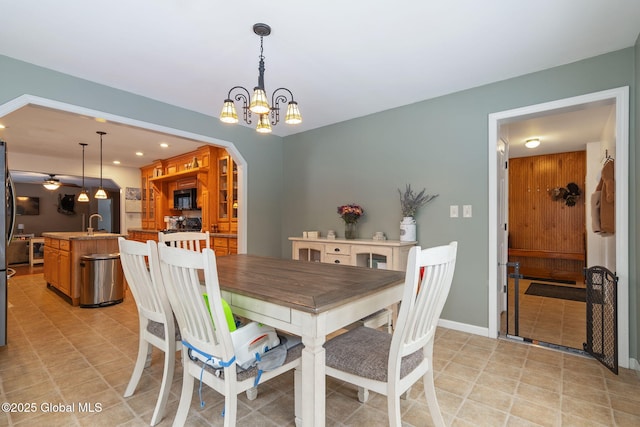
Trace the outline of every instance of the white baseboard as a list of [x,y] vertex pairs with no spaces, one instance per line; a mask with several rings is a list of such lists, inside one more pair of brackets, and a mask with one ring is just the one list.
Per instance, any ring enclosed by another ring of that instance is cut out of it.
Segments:
[[640,372],[640,363],[637,359],[631,358],[630,357],[630,361],[629,366],[630,364],[630,369],[637,371],[639,374]]
[[443,319],[438,320],[438,326],[450,329],[473,334],[482,336],[489,337],[489,331],[487,327],[481,327],[477,326]]

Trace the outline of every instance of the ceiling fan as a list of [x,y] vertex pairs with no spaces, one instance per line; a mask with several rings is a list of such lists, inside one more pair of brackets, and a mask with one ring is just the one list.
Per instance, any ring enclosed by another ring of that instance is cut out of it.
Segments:
[[61,183],[59,179],[55,178],[55,174],[48,174],[50,178],[46,178],[42,183],[42,184],[46,189],[51,190],[55,190],[62,186],[74,187],[78,187],[78,185],[74,184],[69,184]]

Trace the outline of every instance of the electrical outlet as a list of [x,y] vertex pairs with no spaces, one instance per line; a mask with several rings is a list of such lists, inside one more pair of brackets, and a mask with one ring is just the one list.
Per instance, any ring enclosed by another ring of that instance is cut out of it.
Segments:
[[458,205],[451,205],[450,208],[450,217],[452,218],[456,218],[459,216],[458,211]]
[[463,205],[463,217],[466,218],[471,218],[472,216],[472,205]]

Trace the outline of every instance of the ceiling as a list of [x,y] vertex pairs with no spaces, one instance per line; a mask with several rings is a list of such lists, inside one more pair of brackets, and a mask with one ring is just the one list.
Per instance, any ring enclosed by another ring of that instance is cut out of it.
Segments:
[[[284,136],[560,65],[635,45],[640,29],[640,1],[634,0],[495,0],[483,3],[476,0],[328,1],[319,4],[286,0],[266,4],[262,1],[218,2],[199,0],[114,0],[105,3],[76,0],[41,2],[0,0],[4,20],[0,30],[0,54],[208,115],[215,121],[230,88],[238,84],[250,89],[257,83],[259,39],[252,31],[253,23],[264,22],[272,26],[272,34],[264,39],[266,92],[279,87],[289,87],[300,106],[304,122],[293,127],[282,123],[274,127],[274,134]],[[104,161],[121,160],[123,166],[138,167],[171,152],[158,149],[158,141],[172,138],[172,147],[184,152],[200,144],[112,123],[100,124],[91,119],[27,107],[0,119],[7,127],[0,136],[11,143],[11,150],[32,150],[35,143],[39,154],[80,159],[79,142],[88,142],[87,159],[94,161],[98,139],[95,130],[105,130]],[[526,132],[544,134],[543,123],[531,123]],[[132,152],[134,148],[146,153],[141,159]],[[580,139],[590,141],[593,136],[584,134]]]

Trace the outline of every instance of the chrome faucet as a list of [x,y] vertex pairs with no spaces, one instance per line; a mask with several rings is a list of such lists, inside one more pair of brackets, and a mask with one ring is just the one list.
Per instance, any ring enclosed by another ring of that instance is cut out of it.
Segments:
[[88,223],[87,234],[89,235],[93,235],[93,230],[94,230],[91,226],[91,222],[94,217],[96,217],[100,220],[98,221],[102,221],[103,219],[101,215],[96,213],[97,214],[94,214],[90,215]]

